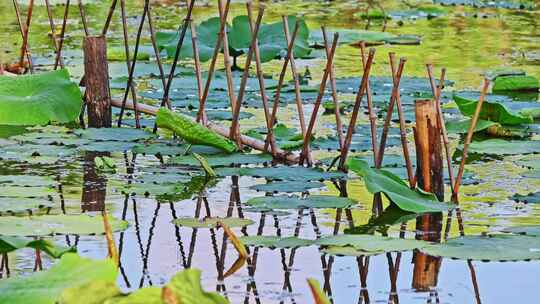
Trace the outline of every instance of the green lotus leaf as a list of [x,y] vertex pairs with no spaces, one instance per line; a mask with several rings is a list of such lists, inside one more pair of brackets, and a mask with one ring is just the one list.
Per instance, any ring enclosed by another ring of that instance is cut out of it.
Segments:
[[530,225],[526,226],[523,226],[511,227],[503,229],[502,232],[518,234],[524,234],[530,236],[540,236],[540,225]]
[[42,187],[36,187],[14,186],[7,185],[5,186],[0,186],[0,198],[4,197],[21,198],[25,197],[30,198],[49,197],[57,193],[54,188]]
[[43,239],[39,239],[37,240],[29,238],[19,237],[2,236],[0,239],[0,253],[7,253],[18,249],[25,248],[30,248],[39,249],[54,258],[60,258],[64,254],[68,252],[72,252],[76,251],[76,247],[67,247],[55,244],[51,241]]
[[415,213],[438,212],[443,212],[452,209],[451,205],[439,202],[434,194],[411,189],[402,179],[388,171],[384,170],[371,168],[367,162],[352,157],[347,163],[349,168],[362,177],[369,192],[374,193],[384,193],[389,199],[393,203],[398,206],[402,210]]
[[[469,153],[485,154],[490,155],[516,155],[523,154],[540,153],[540,140],[515,140],[493,139],[487,139],[489,140],[477,141],[473,141],[469,146]],[[464,148],[461,145],[459,148],[460,149]]]
[[266,247],[271,248],[292,248],[309,246],[313,244],[313,240],[302,239],[295,237],[289,237],[267,236],[261,236],[258,235],[254,236],[248,236],[240,237],[241,242],[246,246]]
[[331,246],[352,247],[357,250],[369,253],[370,252],[377,252],[375,253],[384,252],[407,251],[426,247],[429,243],[423,241],[407,239],[395,238],[373,235],[358,235],[344,234],[342,235],[335,235],[322,237],[314,242],[314,244],[322,246]]
[[81,93],[77,85],[71,81],[67,69],[59,70],[37,74],[14,77],[4,76],[0,76],[0,124],[9,125],[43,125],[52,122],[65,123],[74,121],[78,116],[81,108],[82,100]]
[[62,256],[59,262],[48,271],[38,272],[26,277],[16,277],[3,280],[0,286],[0,303],[10,303],[15,304],[22,303],[49,304],[56,303],[63,291],[68,288],[84,285],[94,281],[116,282],[117,271],[113,261],[109,259],[100,261],[80,257],[72,253],[67,253]]
[[253,198],[247,201],[246,205],[259,208],[276,209],[290,209],[313,208],[348,208],[354,206],[357,202],[352,199],[344,197],[321,195],[311,195],[305,198],[300,197],[295,195],[291,196],[282,195],[280,196],[266,196]]
[[[523,116],[518,113],[515,113],[510,110],[504,105],[497,102],[485,100],[480,111],[479,119],[497,122],[504,125],[515,125],[531,123],[533,122],[531,117]],[[477,106],[478,101],[469,99],[454,93],[454,100],[458,106],[461,113],[466,116],[471,117],[473,116]]]
[[[0,197],[0,215],[6,213],[10,213],[17,214],[22,212],[31,211],[42,208],[50,208],[54,206],[54,202],[50,200],[46,199],[30,198],[8,197]],[[0,187],[0,191],[2,191],[3,187]]]
[[496,77],[493,86],[492,91],[519,91],[538,90],[540,87],[540,82],[537,78],[533,76],[519,75],[510,75],[506,76],[502,76]]
[[280,182],[272,182],[265,184],[259,184],[251,186],[250,189],[253,189],[257,191],[270,192],[276,193],[281,192],[289,193],[294,192],[304,192],[313,189],[321,188],[325,187],[325,184],[320,182],[291,181],[284,181]]
[[513,261],[535,259],[540,259],[540,238],[533,236],[500,234],[502,235],[474,236],[466,236],[450,239],[445,243],[430,245],[419,249],[425,253],[431,255],[467,260],[498,261]]
[[512,196],[510,198],[517,202],[521,202],[529,204],[540,204],[540,192],[536,192],[532,193],[531,191],[531,193],[524,195],[519,194],[515,194]]
[[127,142],[147,140],[155,137],[155,135],[150,132],[141,129],[129,128],[89,128],[82,130],[76,130],[74,133],[81,138],[86,139],[92,141],[103,141],[107,142],[112,141],[123,141]]
[[229,153],[235,152],[237,149],[233,142],[211,130],[206,128],[180,113],[175,113],[165,108],[161,108],[158,112],[156,122],[159,127],[168,129],[174,131],[179,137],[192,144],[208,145],[222,150]]
[[339,172],[327,172],[319,168],[310,168],[298,166],[297,167],[281,166],[277,167],[257,168],[217,168],[216,171],[219,176],[249,176],[265,178],[270,180],[309,181],[318,181],[334,179],[346,179],[346,174]]
[[[259,164],[270,163],[272,159],[271,155],[262,153],[256,154],[232,153],[234,154],[216,154],[204,156],[207,160],[209,165],[213,167],[224,167],[240,165],[255,164]],[[199,166],[199,162],[195,158],[193,155],[187,155],[183,156],[177,156],[169,159],[168,163],[173,165],[192,166]]]
[[202,289],[201,282],[201,271],[194,269],[187,269],[175,275],[167,285],[165,285],[163,293],[173,297],[177,301],[173,303],[192,304],[227,304],[230,302],[219,294],[214,292],[207,292]]
[[[466,134],[471,124],[472,119],[462,119],[464,120],[454,121],[447,121],[446,124],[446,128],[448,133],[455,133]],[[500,125],[496,122],[485,120],[480,119],[479,121],[478,119],[474,132],[479,132],[487,129],[492,126],[498,125]]]
[[183,218],[179,218],[173,221],[174,224],[178,226],[194,228],[217,228],[218,221],[223,223],[232,228],[240,227],[244,227],[250,225],[254,223],[251,219],[237,218],[220,218],[216,217],[199,219],[191,217],[187,217]]
[[[104,226],[102,216],[76,215],[42,215],[40,216],[26,216],[22,217],[8,216],[0,217],[0,235],[5,236],[44,236],[60,234],[87,235],[100,234],[104,234]],[[113,231],[121,231],[127,229],[128,225],[126,221],[116,219],[111,217],[109,222]]]

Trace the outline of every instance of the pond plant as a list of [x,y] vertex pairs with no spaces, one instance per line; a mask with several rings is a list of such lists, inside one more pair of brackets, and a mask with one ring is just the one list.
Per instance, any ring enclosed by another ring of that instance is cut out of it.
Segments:
[[[526,261],[538,267],[540,240],[537,208],[540,141],[539,72],[525,55],[511,62],[523,69],[492,67],[477,74],[465,85],[452,79],[466,72],[457,64],[441,68],[438,79],[430,55],[417,62],[396,53],[423,53],[435,36],[411,30],[407,24],[427,24],[443,30],[449,19],[457,23],[492,14],[539,16],[534,3],[527,1],[404,1],[314,4],[320,12],[291,0],[269,4],[223,0],[205,4],[190,0],[180,5],[166,1],[55,1],[14,1],[9,14],[17,28],[12,51],[0,54],[0,278],[0,303],[257,303],[295,301],[323,304],[345,301],[333,289],[337,269],[358,269],[359,301],[369,302],[367,283],[370,260],[387,262],[390,282],[389,303],[398,303],[398,277],[402,257],[411,257],[411,291],[438,300],[442,260],[452,266],[467,264],[476,303],[482,303],[475,267],[480,262]],[[283,271],[283,287],[277,292],[267,292],[275,282],[256,283],[259,277],[269,280],[278,271]],[[300,272],[304,286],[299,294],[293,288],[296,263],[310,264]],[[355,20],[346,29],[335,17]],[[314,261],[320,259],[323,272],[315,272]],[[140,271],[134,268],[135,255],[140,255]],[[267,265],[276,253],[281,263]],[[165,253],[173,249],[174,259]],[[378,55],[388,49],[388,57]]]

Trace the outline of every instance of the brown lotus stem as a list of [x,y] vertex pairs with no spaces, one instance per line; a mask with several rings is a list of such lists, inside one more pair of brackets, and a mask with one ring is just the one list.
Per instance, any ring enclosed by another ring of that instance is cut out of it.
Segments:
[[[193,56],[194,62],[195,72],[197,83],[197,87],[199,106],[201,101],[203,93],[204,88],[203,87],[201,67],[200,60],[198,45],[198,39],[197,35],[196,24],[191,20],[190,24],[191,36]],[[204,125],[206,121],[206,114],[204,111],[202,119],[202,124]],[[188,6],[192,0],[187,0]]]
[[[260,56],[260,52],[257,40],[254,45],[255,58],[256,66],[256,72],[259,84],[260,93],[264,111],[267,128],[267,134],[270,134],[272,129],[271,118],[271,114],[269,109],[268,98],[266,92],[264,78]],[[245,4],[247,5],[248,15],[250,30],[253,36],[255,26],[253,23],[252,1],[249,1]],[[270,140],[270,146],[271,154],[274,155],[274,151],[276,147],[276,144],[274,140]]]
[[273,137],[273,127],[275,123],[280,100],[281,91],[283,86],[286,72],[293,50],[294,44],[299,28],[299,21],[297,20],[291,37],[287,40],[288,44],[286,57],[285,57],[279,77],[274,98],[272,112],[270,119],[270,124],[272,128],[267,135],[266,140],[265,149],[266,151],[270,142],[275,141]]
[[386,147],[386,142],[390,126],[392,120],[393,112],[397,97],[400,93],[399,88],[400,83],[405,62],[405,59],[400,60],[400,64],[396,73],[395,64],[395,53],[391,52],[389,54],[390,64],[393,82],[393,86],[389,103],[387,109],[387,113],[386,118],[384,122],[380,140],[379,153],[375,167],[380,169],[384,156],[384,151]]
[[85,12],[84,5],[82,2],[82,0],[78,0],[78,3],[79,11],[85,34],[85,36],[89,36],[89,31],[87,23],[87,20]]
[[107,213],[106,208],[104,208],[102,212],[102,216],[103,220],[105,236],[107,242],[108,250],[108,255],[111,260],[115,263],[116,268],[120,267],[119,266],[119,257],[117,248],[115,243],[111,226],[109,222],[108,214]]
[[[59,43],[56,33],[56,27],[54,23],[54,20],[52,12],[50,5],[49,0],[45,0],[45,3],[48,17],[49,23],[51,30],[51,36],[53,43],[54,48],[56,52],[56,54],[60,54]],[[63,63],[60,55],[59,60],[59,64],[62,69],[63,67]]]
[[485,78],[482,90],[470,125],[468,131],[465,142],[463,148],[463,153],[458,173],[456,179],[452,196],[452,200],[456,203],[458,202],[458,194],[462,179],[465,165],[468,154],[468,148],[471,142],[482,107],[487,91],[489,87],[489,79]]
[[[295,91],[295,100],[299,117],[299,121],[301,129],[302,134],[305,139],[306,136],[306,127],[304,115],[303,110],[302,100],[300,88],[300,84],[299,75],[297,71],[295,62],[294,53],[294,44],[290,54],[289,61],[293,78]],[[289,33],[288,16],[282,16],[285,38],[287,43],[289,43],[290,37]],[[299,21],[297,24],[299,25]]]
[[437,87],[433,73],[433,68],[432,64],[427,64],[426,66],[429,79],[437,109],[438,121],[439,126],[441,130],[445,151],[446,156],[446,160],[450,182],[451,189],[453,193],[453,190],[455,181],[450,151],[450,147],[449,140],[442,111],[440,98],[441,96],[443,86],[444,88],[445,75],[446,69],[441,69],[441,76],[439,80],[439,84]]
[[206,126],[205,113],[205,104],[208,97],[212,79],[215,69],[215,67],[219,53],[222,44],[226,26],[226,20],[229,12],[230,0],[226,0],[225,6],[221,15],[220,28],[216,42],[211,62],[208,70],[208,74],[202,97],[200,100],[199,109],[197,117],[197,121],[201,122]]
[[102,30],[102,35],[106,35],[108,31],[112,18],[113,15],[117,4],[118,0],[113,0],[110,6],[106,20],[104,26]]
[[[131,68],[128,68],[128,79],[126,87],[123,98],[124,105],[127,100],[130,90],[131,92],[134,106],[135,120],[136,128],[140,128],[140,118],[139,112],[137,106],[137,100],[136,93],[133,82],[134,75],[134,71],[136,66],[138,53],[142,31],[147,14],[149,5],[149,0],[145,0],[145,4],[143,10],[137,33],[136,38],[135,46],[133,56],[133,60],[129,64],[129,56],[128,54],[129,50],[127,32],[127,28],[125,12],[125,5],[124,0],[121,0],[122,16],[122,20],[124,28],[124,44],[126,52],[126,61],[128,65],[131,64]],[[121,127],[124,111],[124,107],[122,107],[120,111],[117,126]]]
[[62,52],[67,24],[67,20],[69,16],[70,0],[66,0],[65,8],[63,18],[61,31],[56,55],[54,69],[56,70],[60,64],[61,67],[62,65]]
[[[332,98],[334,105],[335,109],[336,131],[340,146],[340,149],[343,149],[344,139],[342,123],[341,119],[340,106],[339,100],[337,94],[336,82],[335,75],[334,66],[333,64],[329,75],[330,79],[330,83]],[[326,29],[324,26],[320,28],[322,31],[326,56],[328,59],[330,56],[330,51],[331,49],[327,35]]]
[[[377,117],[375,113],[374,114],[374,109],[372,99],[372,93],[370,87],[369,80],[366,85],[367,99],[367,103],[370,126],[371,135],[372,149],[374,160],[375,163],[378,163],[378,158],[377,135],[377,129],[376,125]],[[360,47],[363,69],[367,68],[366,66],[365,43],[365,42],[361,41]]]
[[22,23],[22,18],[20,13],[20,9],[17,0],[13,0],[14,5],[18,23],[21,34],[23,40],[21,50],[21,54],[19,64],[20,67],[23,68],[25,67],[24,58],[26,55],[31,71],[33,71],[32,62],[29,55],[28,46],[28,41],[29,29],[31,22],[34,4],[34,0],[30,0],[27,13],[26,24]]
[[324,93],[330,72],[332,70],[333,60],[339,37],[339,35],[336,31],[334,34],[332,46],[326,64],[324,72],[319,89],[318,95],[314,105],[307,131],[304,137],[304,140],[302,152],[300,156],[300,164],[303,164],[304,160],[307,160],[308,165],[312,165],[312,161],[310,159],[310,148],[309,150],[310,139],[312,135],[315,122],[317,118],[318,112]]
[[[235,95],[234,88],[234,81],[232,71],[231,57],[229,53],[229,49],[227,29],[227,17],[224,13],[225,8],[222,0],[218,0],[218,6],[220,17],[225,23],[224,32],[223,30],[222,40],[224,60],[225,72],[227,83],[227,88],[230,102],[231,106],[231,110],[233,113],[238,105],[237,99]],[[234,140],[239,133],[239,126],[238,124],[234,130],[235,136],[230,138]]]
[[340,170],[345,170],[345,165],[348,154],[352,140],[352,137],[355,131],[356,123],[362,99],[367,89],[367,84],[369,80],[369,76],[371,68],[375,54],[375,49],[371,48],[367,59],[359,89],[357,93],[356,98],[348,128],[347,134],[345,140],[344,147],[341,152],[339,167]]
[[[254,52],[257,42],[257,36],[259,32],[260,26],[264,12],[264,6],[260,6],[257,18],[254,27],[252,31],[252,37],[250,47],[248,51],[244,69],[243,74],[241,80],[240,87],[238,95],[236,102],[236,106],[233,110],[230,138],[236,139],[237,144],[240,148],[241,143],[237,135],[239,135],[237,131],[239,128],[239,119],[240,111],[244,96],[248,78],[249,76],[249,70],[253,58]],[[248,14],[251,15],[251,8],[250,4],[247,4]],[[251,18],[248,22],[251,23]]]

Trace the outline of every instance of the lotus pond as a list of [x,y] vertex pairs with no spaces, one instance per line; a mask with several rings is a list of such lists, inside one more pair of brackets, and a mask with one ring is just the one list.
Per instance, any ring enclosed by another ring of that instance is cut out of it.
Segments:
[[[321,26],[331,35],[339,33],[333,61],[336,93],[341,107],[336,112],[329,84],[326,88],[309,146],[316,166],[307,167],[274,161],[272,155],[247,148],[239,152],[234,142],[195,123],[200,99],[190,30],[184,41],[169,93],[172,111],[162,108],[156,116],[125,110],[121,128],[82,128],[79,122],[84,87],[78,87],[85,72],[82,45],[85,32],[78,5],[72,1],[67,18],[61,61],[63,68],[54,68],[56,56],[51,38],[61,36],[66,0],[49,0],[54,23],[52,32],[44,0],[35,0],[27,43],[34,71],[25,75],[0,75],[0,303],[485,303],[536,303],[540,254],[540,12],[537,1],[427,0],[399,1],[268,1],[258,38],[265,89],[271,106],[279,89],[277,122],[273,128],[276,146],[297,156],[304,142],[296,101],[299,93],[307,125],[311,116],[325,72],[327,53]],[[475,126],[456,205],[448,173],[444,173],[444,199],[408,186],[408,171],[403,153],[398,112],[394,109],[380,169],[375,167],[367,103],[363,101],[351,139],[346,172],[338,171],[333,163],[341,152],[335,113],[340,112],[345,135],[364,73],[359,41],[376,50],[369,81],[379,140],[394,85],[388,52],[406,58],[399,90],[410,156],[415,170],[415,100],[434,98],[425,63],[433,63],[436,78],[443,67],[447,70],[440,97],[454,173],[458,171],[469,127],[482,94],[482,79],[492,81]],[[187,7],[184,1],[150,0],[157,44],[166,77],[171,68]],[[132,79],[138,102],[159,108],[164,90],[148,26],[144,24]],[[235,93],[239,92],[252,38],[244,1],[232,1],[228,15],[228,39]],[[268,132],[255,64],[251,63],[238,116],[241,134],[254,140],[264,140]],[[193,10],[203,82],[207,77],[221,24],[216,1],[196,1]],[[122,100],[129,79],[119,7],[107,32],[107,56],[112,99]],[[19,61],[23,41],[12,1],[0,1],[0,64],[15,74],[12,64]],[[229,128],[235,115],[231,110],[222,53],[218,54],[215,74],[205,103],[208,121]],[[111,0],[82,0],[88,30],[95,36],[103,30]],[[282,89],[278,81],[287,50],[283,29],[283,16],[288,14],[289,31],[298,25],[294,47],[298,86],[288,69]],[[127,33],[132,56],[145,0],[125,1]],[[30,1],[18,1],[24,24]],[[120,109],[112,108],[113,125],[119,117]]]

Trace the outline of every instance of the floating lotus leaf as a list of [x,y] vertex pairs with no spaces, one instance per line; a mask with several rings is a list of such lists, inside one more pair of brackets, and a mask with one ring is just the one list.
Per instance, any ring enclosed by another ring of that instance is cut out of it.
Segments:
[[538,90],[540,87],[540,83],[538,79],[533,76],[519,75],[511,75],[507,76],[500,76],[495,79],[492,90],[495,91],[519,91]]
[[[217,154],[204,156],[211,167],[221,167],[234,166],[244,164],[259,164],[270,163],[272,160],[272,155],[260,153],[256,154],[232,153],[234,154]],[[168,163],[173,165],[192,166],[199,166],[199,162],[191,155],[186,155],[184,156],[179,156],[169,159]]]
[[525,3],[522,1],[499,1],[477,0],[434,0],[433,3],[442,5],[447,6],[457,6],[455,5],[471,6],[477,8],[481,8],[492,7],[496,8],[517,9],[528,9],[532,8],[532,4]]
[[514,162],[517,164],[521,166],[526,167],[530,169],[539,169],[540,171],[540,162],[538,156],[534,155],[527,155]]
[[404,223],[417,218],[419,214],[404,211],[392,203],[390,206],[383,210],[383,211],[379,216],[370,218],[367,224],[357,226],[345,229],[344,232],[347,234],[371,234],[380,229],[398,224]]
[[54,303],[58,300],[63,290],[72,287],[78,286],[89,283],[96,280],[110,282],[114,283],[116,281],[117,271],[113,261],[109,259],[100,261],[82,258],[72,253],[68,253],[63,255],[58,264],[52,266],[50,270],[41,272],[37,272],[27,277],[17,277],[3,280],[0,286],[0,302],[17,304],[22,303],[48,304]]
[[63,254],[76,251],[76,247],[67,247],[55,244],[51,241],[43,239],[39,239],[37,240],[29,238],[17,237],[2,236],[0,239],[0,253],[6,253],[14,251],[18,249],[25,248],[31,248],[38,249],[46,253],[50,256],[54,258],[60,258]]
[[[338,32],[340,36],[339,37],[339,44],[358,44],[361,40],[371,45],[378,44],[384,44],[386,39],[396,38],[396,35],[387,32],[367,31],[369,30],[338,29],[340,30],[327,29],[328,33]],[[314,44],[317,46],[324,46],[324,41],[322,31],[318,30],[312,32],[310,39],[312,44]]]
[[[205,112],[208,120],[213,121],[232,121],[233,118],[232,113],[230,110],[210,110]],[[248,119],[254,117],[254,114],[253,114],[249,112],[240,111],[239,114],[238,118],[239,120]],[[196,117],[198,111],[193,111],[189,113],[188,114],[193,117]]]
[[419,249],[423,252],[430,255],[467,260],[498,261],[513,261],[535,259],[540,259],[540,238],[532,236],[500,234],[502,235],[474,236],[465,236],[457,238],[449,239],[446,243],[430,245]]
[[402,179],[388,171],[384,170],[371,168],[365,161],[354,158],[348,160],[348,167],[363,178],[366,184],[368,191],[375,194],[382,192],[395,204],[400,208],[405,211],[416,213],[435,212],[444,212],[453,208],[448,204],[439,202],[434,194],[411,189]]
[[[466,134],[471,124],[472,119],[463,119],[465,120],[453,121],[447,121],[446,124],[446,128],[448,133],[457,133]],[[492,126],[498,125],[498,123],[496,122],[485,120],[479,119],[476,126],[474,132],[477,132],[485,130]]]
[[143,144],[137,144],[130,150],[134,153],[140,154],[155,155],[159,154],[162,155],[169,155],[173,156],[185,154],[187,150],[189,151],[205,155],[212,154],[217,154],[222,152],[219,149],[212,147],[200,145],[193,145],[189,149],[189,144],[168,140],[157,140],[159,141],[146,142]]
[[277,167],[257,168],[218,168],[216,171],[219,176],[249,176],[265,178],[272,180],[308,181],[320,181],[334,179],[346,179],[346,174],[339,172],[326,172],[319,168],[296,167],[282,166]]
[[538,225],[533,225],[529,226],[525,226],[511,227],[503,229],[502,232],[512,233],[517,234],[524,234],[530,236],[540,236],[540,226]]
[[246,205],[260,208],[277,209],[290,209],[313,208],[348,208],[358,203],[355,200],[343,197],[322,195],[311,195],[305,198],[294,195],[292,196],[281,195],[279,196],[266,196],[253,198],[247,201]]
[[178,226],[194,228],[216,228],[219,222],[221,222],[228,226],[232,228],[240,227],[244,227],[250,225],[254,223],[251,219],[237,218],[220,218],[216,217],[199,219],[191,217],[186,217],[184,218],[179,218],[173,221],[174,224]]
[[139,129],[131,128],[89,128],[82,130],[76,130],[75,134],[84,139],[87,139],[93,141],[126,141],[124,142],[146,140],[156,136],[150,132]]
[[15,186],[11,186],[7,185],[5,186],[0,186],[0,197],[12,197],[16,198],[23,197],[33,198],[44,197],[50,197],[56,193],[55,189],[46,187],[35,187]]
[[[125,47],[115,46],[113,47],[108,47],[107,52],[107,59],[110,61],[126,61]],[[149,55],[154,53],[151,46],[139,46],[137,57],[137,61],[146,61],[150,60],[151,55]],[[135,51],[131,49],[130,52],[131,57]]]
[[241,242],[246,246],[266,247],[271,248],[292,248],[309,246],[313,244],[313,240],[302,239],[295,237],[289,237],[267,236],[245,236],[240,238]]
[[425,247],[429,244],[423,241],[407,239],[385,237],[374,235],[357,235],[346,234],[342,235],[335,235],[323,237],[315,241],[314,244],[322,246],[331,246],[352,247],[357,250],[369,253],[369,252],[373,252],[377,253],[382,252],[408,251]]
[[[523,154],[540,153],[540,140],[514,140],[492,139],[482,141],[473,141],[469,146],[469,152],[472,153],[484,154],[493,155],[516,155]],[[458,149],[462,149],[461,145]]]
[[327,246],[323,248],[321,248],[321,252],[322,252],[329,255],[336,256],[356,256],[354,257],[372,256],[378,255],[384,253],[384,251],[366,251],[358,250],[353,247],[349,246]]
[[[22,217],[8,216],[0,217],[0,235],[7,236],[44,236],[60,234],[87,235],[100,234],[104,233],[104,228],[102,216],[74,215],[42,215],[40,216],[26,216]],[[124,230],[129,226],[126,221],[116,219],[111,217],[109,222],[113,231],[119,231]]]
[[162,108],[158,111],[156,122],[159,127],[169,129],[175,132],[181,138],[192,144],[197,144],[206,145],[221,149],[226,152],[231,153],[237,150],[235,144],[230,140],[195,122],[190,118],[178,113],[174,113],[168,109]]
[[[531,117],[522,116],[518,113],[515,113],[510,110],[503,104],[497,102],[485,100],[482,106],[480,113],[479,118],[483,120],[487,120],[499,123],[505,125],[515,125],[531,123],[533,122]],[[455,94],[454,99],[460,110],[463,115],[471,117],[473,116],[477,106],[478,101],[474,100],[468,99],[460,95]]]
[[525,195],[517,194],[515,194],[512,196],[510,198],[517,202],[521,202],[531,204],[539,204],[540,202],[540,192],[531,193],[533,192],[530,193]]
[[16,77],[0,76],[0,124],[9,125],[28,125],[47,124],[51,122],[67,123],[75,120],[78,116],[81,108],[82,98],[81,93],[77,85],[71,81],[67,70],[63,69],[55,71],[47,72],[37,74],[20,76]]
[[259,184],[251,186],[250,188],[258,191],[278,193],[279,192],[291,193],[294,192],[304,192],[313,189],[321,188],[325,187],[325,184],[320,182],[291,181],[284,181],[280,182],[273,182],[265,184]]
[[19,186],[55,186],[56,182],[50,177],[43,176],[27,175],[0,175],[0,186],[13,184]]
[[[53,201],[46,199],[23,198],[9,197],[0,197],[0,215],[7,213],[19,213],[27,211],[31,211],[42,208],[49,208],[54,206]],[[2,191],[3,187],[0,187],[0,191]]]

